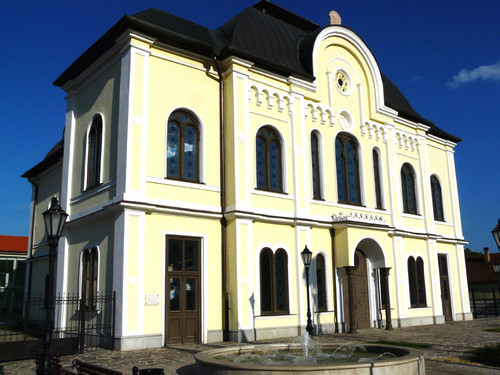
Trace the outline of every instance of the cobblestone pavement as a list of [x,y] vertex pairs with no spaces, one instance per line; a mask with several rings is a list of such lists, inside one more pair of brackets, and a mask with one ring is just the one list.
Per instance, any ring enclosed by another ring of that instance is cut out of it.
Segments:
[[[487,328],[500,328],[500,317],[433,325],[399,328],[389,331],[377,329],[363,329],[355,334],[329,334],[315,337],[318,341],[326,343],[341,343],[345,342],[364,343],[381,340],[396,342],[405,342],[427,344],[432,344],[430,348],[421,350],[425,352],[426,373],[432,375],[462,374],[467,375],[500,374],[500,368],[466,365],[441,362],[439,358],[452,356],[466,358],[469,350],[475,348],[500,342],[500,332],[486,332]],[[62,357],[64,367],[70,368],[72,360],[76,358],[120,371],[125,375],[131,374],[133,365],[142,368],[164,368],[167,375],[195,375],[194,356],[197,352],[225,346],[241,345],[236,343],[215,343],[206,345],[197,344],[173,345],[163,348],[146,349],[123,352],[103,350],[76,355]],[[22,375],[35,373],[35,365],[34,360],[26,360],[0,363],[0,375]],[[290,339],[272,340],[276,342],[291,341]]]

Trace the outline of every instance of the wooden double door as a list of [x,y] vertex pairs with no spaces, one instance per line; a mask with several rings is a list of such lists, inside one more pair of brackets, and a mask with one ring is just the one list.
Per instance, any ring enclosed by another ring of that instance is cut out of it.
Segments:
[[166,293],[168,300],[166,303],[166,326],[165,345],[176,343],[192,343],[201,341],[201,305],[200,238],[167,236],[166,241],[167,262],[166,283]]
[[[354,295],[355,323],[356,329],[361,328],[370,328],[369,300],[368,281],[367,273],[366,258],[362,251],[357,249],[355,252],[355,258],[353,274],[354,290]],[[350,323],[349,310],[348,278],[345,269],[342,273],[344,319],[346,329],[348,329]]]
[[438,259],[440,279],[441,295],[443,314],[445,318],[445,321],[452,321],[452,313],[450,292],[449,285],[448,269],[447,258],[446,254],[438,254]]

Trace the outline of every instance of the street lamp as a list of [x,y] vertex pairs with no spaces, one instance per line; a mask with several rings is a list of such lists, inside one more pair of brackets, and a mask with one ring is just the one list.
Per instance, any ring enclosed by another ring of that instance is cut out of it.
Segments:
[[[500,219],[498,219],[498,222],[495,228],[491,231],[496,243],[499,250],[500,250]],[[498,272],[497,270],[496,272]]]
[[301,253],[301,257],[304,265],[306,274],[307,294],[307,321],[306,330],[309,334],[310,337],[313,337],[313,328],[311,318],[310,304],[309,291],[309,268],[311,263],[312,257],[312,252],[308,249],[306,244],[304,249]]
[[55,370],[52,363],[50,353],[50,349],[52,338],[52,312],[54,304],[54,266],[58,242],[68,215],[59,204],[57,197],[52,197],[50,208],[42,213],[44,220],[49,248],[49,267],[48,280],[45,291],[47,300],[45,323],[45,334],[43,342],[43,347],[42,360],[36,371],[38,375],[45,374],[53,374]]

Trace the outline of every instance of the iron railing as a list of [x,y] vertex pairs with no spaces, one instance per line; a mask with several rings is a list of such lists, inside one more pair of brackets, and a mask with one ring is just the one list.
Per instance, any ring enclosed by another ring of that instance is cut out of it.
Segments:
[[493,316],[500,316],[500,288],[492,288],[490,289],[469,289],[469,295],[472,313],[474,318]]
[[[85,304],[83,299],[77,294],[62,294],[56,295],[54,302],[53,338],[65,338],[78,337],[79,345],[79,352],[96,350],[101,348],[108,349],[114,349],[115,320],[115,292],[106,294],[98,293],[91,304]],[[22,314],[0,316],[0,344],[12,342],[40,340],[43,336],[44,330],[46,301],[43,295],[34,295],[19,302],[23,306]],[[95,306],[95,308],[82,308],[82,306]]]

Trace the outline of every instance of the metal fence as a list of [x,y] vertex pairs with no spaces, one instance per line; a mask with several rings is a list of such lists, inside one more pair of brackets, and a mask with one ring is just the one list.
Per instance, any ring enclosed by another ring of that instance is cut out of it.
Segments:
[[[54,302],[53,337],[54,341],[77,343],[75,348],[79,353],[102,349],[114,349],[115,305],[115,292],[106,294],[98,293],[91,303],[85,301],[77,294],[60,294],[56,296]],[[47,302],[43,295],[36,295],[22,301],[22,314],[6,316],[0,316],[0,353],[3,347],[9,347],[13,348],[17,345],[28,346],[31,350],[39,345],[44,333],[45,325],[45,309]],[[87,309],[83,306],[93,306]]]
[[469,295],[471,307],[474,318],[493,316],[500,316],[500,288],[493,288],[489,289],[469,289]]

